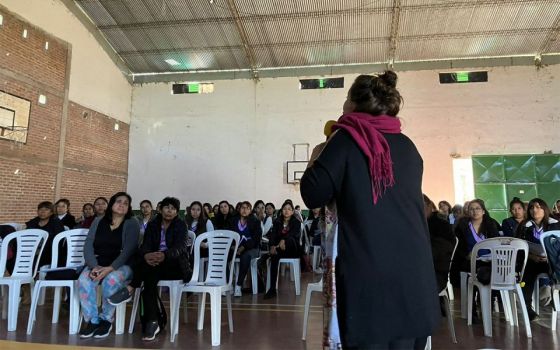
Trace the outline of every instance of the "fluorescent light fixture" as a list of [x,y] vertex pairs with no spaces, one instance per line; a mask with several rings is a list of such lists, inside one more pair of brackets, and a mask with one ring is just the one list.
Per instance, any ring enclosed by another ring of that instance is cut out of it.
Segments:
[[177,61],[173,59],[166,59],[165,62],[172,66],[176,66],[181,64]]
[[47,97],[44,95],[40,94],[38,99],[38,103],[44,105],[47,103]]

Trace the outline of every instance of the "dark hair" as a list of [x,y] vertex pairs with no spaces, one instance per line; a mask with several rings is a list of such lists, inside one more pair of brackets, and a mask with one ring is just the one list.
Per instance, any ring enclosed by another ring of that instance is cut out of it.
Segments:
[[262,206],[266,205],[263,203],[265,202],[261,200],[257,200],[252,207],[255,208],[260,204],[264,205]]
[[212,212],[212,205],[209,203],[204,203],[202,207],[204,208],[202,209],[207,208],[209,212]]
[[43,209],[44,208],[48,209],[52,212],[54,212],[54,206],[52,202],[48,201],[43,201],[38,204],[37,210]]
[[161,204],[160,208],[162,208],[169,205],[173,206],[178,212],[180,209],[180,200],[174,197],[166,197],[160,202]]
[[399,92],[396,88],[397,78],[397,74],[392,71],[386,71],[381,75],[377,76],[373,75],[361,75],[357,77],[349,91],[348,97],[355,105],[354,112],[361,112],[370,114],[374,116],[380,115],[384,115],[396,116],[398,113],[403,100]]
[[283,204],[281,208],[282,209],[287,205],[291,206],[292,210],[296,210],[294,208],[294,206],[291,200],[286,200]]
[[[196,205],[200,207],[201,211],[200,217],[198,219],[198,227],[203,227],[200,225],[203,225],[205,230],[207,220],[206,213],[204,212],[202,203],[198,201],[193,201],[189,206],[185,214],[185,221],[189,230],[194,220],[194,219],[191,214],[191,211],[192,207]],[[198,233],[200,232],[195,232]]]
[[438,208],[439,210],[439,206],[443,204],[444,205],[446,205],[449,209],[447,210],[451,213],[452,206],[451,205],[448,201],[443,200],[438,203]]
[[546,202],[543,200],[539,198],[535,198],[530,201],[529,202],[527,206],[527,221],[531,220],[535,220],[534,219],[531,213],[531,208],[532,210],[536,203],[537,204],[544,210],[544,216],[542,221],[542,225],[545,232],[548,228],[548,221],[551,215],[551,211]]
[[249,207],[249,209],[252,209],[253,208],[252,204],[248,201],[242,201],[244,202],[240,202],[240,208],[244,205]]
[[108,201],[106,197],[104,197],[100,196],[102,197],[97,197],[94,201],[93,203],[95,204],[98,200],[102,200],[106,202],[104,203],[108,204],[109,201]]
[[103,218],[111,224],[112,224],[112,215],[113,217],[112,207],[115,203],[118,197],[125,196],[129,200],[127,213],[125,215],[124,220],[125,220],[129,219],[132,215],[132,209],[131,204],[132,200],[130,195],[128,193],[124,192],[118,192],[111,196],[111,197],[108,203],[107,209]]
[[150,207],[153,208],[153,206],[150,200],[145,199],[141,201],[139,205],[140,205],[140,207],[145,203],[149,204]]
[[265,204],[265,209],[267,206],[271,206],[275,211],[275,207],[273,203],[270,202]]
[[68,210],[70,206],[70,202],[69,200],[65,198],[62,198],[57,201],[56,200],[55,206],[62,202],[63,203],[65,203],[67,207]]
[[87,207],[89,206],[93,208],[91,209],[94,209],[94,206],[90,203],[85,203],[82,208],[82,213],[86,208]]
[[525,204],[520,198],[516,197],[515,197],[510,201],[509,206],[509,207],[510,212],[513,208],[514,204],[519,204],[525,210]]
[[437,210],[437,209],[434,203],[427,195],[423,194],[423,199],[425,206],[429,207],[431,212],[436,212]]

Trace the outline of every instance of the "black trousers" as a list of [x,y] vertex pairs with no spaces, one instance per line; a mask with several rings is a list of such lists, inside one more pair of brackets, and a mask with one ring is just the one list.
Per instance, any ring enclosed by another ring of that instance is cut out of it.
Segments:
[[279,260],[283,258],[300,258],[300,250],[298,246],[294,242],[290,240],[291,241],[286,241],[285,250],[276,249],[277,254],[273,255],[269,254],[265,255],[261,260],[266,261],[267,258],[270,258],[270,269],[271,283],[270,290],[276,290],[276,282],[278,271]]
[[[530,307],[532,303],[532,297],[538,275],[542,273],[549,273],[549,267],[548,262],[536,262],[528,258],[522,281],[526,284],[522,287],[523,295],[525,300],[525,304]],[[535,303],[539,302],[537,299]]]
[[427,336],[422,338],[397,339],[386,343],[382,343],[366,344],[355,347],[351,347],[343,346],[343,349],[347,350],[356,349],[380,350],[385,349],[398,350],[411,349],[418,350],[422,350],[425,348],[427,341]]
[[178,263],[166,260],[165,259],[160,265],[154,266],[150,266],[144,261],[138,264],[134,272],[133,284],[135,280],[144,282],[144,286],[142,294],[145,320],[152,321],[158,321],[158,305],[157,296],[158,294],[157,285],[160,280],[178,280],[182,278]]
[[261,251],[258,248],[252,249],[243,252],[239,257],[240,258],[239,271],[236,286],[243,286],[243,283],[246,276],[250,267],[251,260],[258,257],[260,252]]

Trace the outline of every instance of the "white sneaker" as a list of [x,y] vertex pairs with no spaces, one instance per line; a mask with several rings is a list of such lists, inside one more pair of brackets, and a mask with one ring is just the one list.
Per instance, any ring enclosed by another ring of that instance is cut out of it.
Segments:
[[241,297],[242,295],[242,290],[241,286],[236,285],[235,287],[234,296],[237,297]]

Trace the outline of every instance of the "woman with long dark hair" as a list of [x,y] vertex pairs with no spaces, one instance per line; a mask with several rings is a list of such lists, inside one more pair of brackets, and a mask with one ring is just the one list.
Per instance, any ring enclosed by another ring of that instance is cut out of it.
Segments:
[[[530,244],[534,244],[540,247],[540,236],[545,232],[553,230],[559,230],[560,226],[559,221],[551,217],[551,212],[545,201],[539,198],[534,198],[528,204],[527,217],[526,222],[519,224],[515,237],[526,240]],[[538,316],[532,307],[532,295],[538,275],[542,273],[550,273],[550,268],[546,256],[538,255],[534,253],[530,250],[522,281],[524,282],[523,291],[524,298],[530,321],[535,320]],[[537,299],[535,302],[539,302]]]
[[[138,221],[132,217],[131,196],[124,192],[118,192],[111,197],[108,204],[108,208],[104,216],[95,220],[89,230],[84,246],[84,255],[86,266],[78,279],[80,302],[85,324],[80,333],[80,338],[103,338],[108,336],[112,328],[112,324],[115,311],[115,307],[106,300],[117,291],[125,287],[132,276],[132,270],[130,266],[137,248],[139,233]],[[97,286],[101,283],[102,302],[101,313],[99,313],[97,302]]]
[[230,205],[227,200],[222,200],[219,204],[219,210],[217,215],[215,216],[214,220],[213,225],[216,230],[222,230],[229,229],[229,222],[233,216],[233,215],[230,211]]
[[190,204],[189,209],[186,213],[185,220],[188,230],[194,232],[197,236],[201,234],[206,232],[213,231],[214,227],[212,221],[207,218],[205,210],[200,201],[195,201]]
[[[388,71],[378,76],[362,75],[357,77],[350,89],[343,107],[343,114],[333,127],[335,131],[327,142],[315,148],[308,167],[301,180],[301,195],[308,208],[336,207],[338,218],[338,255],[336,259],[336,302],[342,348],[424,348],[427,338],[439,324],[439,310],[438,293],[431,253],[427,223],[425,218],[421,187],[423,166],[421,157],[412,141],[401,133],[401,124],[397,115],[403,100],[396,88],[397,76],[394,72]],[[327,292],[333,292],[328,285],[324,287]],[[395,294],[396,289],[407,292]],[[341,344],[322,344],[333,347]]]
[[518,197],[514,197],[509,204],[509,209],[511,216],[503,220],[501,225],[503,234],[505,236],[513,237],[515,235],[518,225],[525,220],[526,213],[525,204]]

